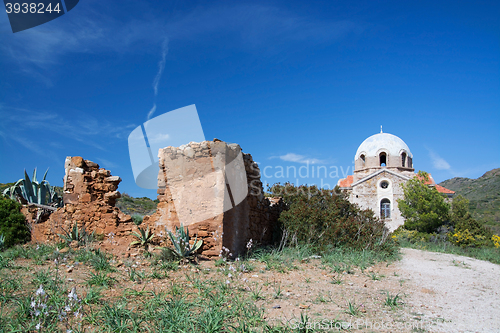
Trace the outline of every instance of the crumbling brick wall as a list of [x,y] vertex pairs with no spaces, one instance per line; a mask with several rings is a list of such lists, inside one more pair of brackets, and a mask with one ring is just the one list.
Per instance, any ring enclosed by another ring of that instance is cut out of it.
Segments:
[[[203,240],[202,254],[209,256],[219,255],[223,246],[229,249],[233,256],[243,253],[249,240],[252,239],[253,243],[268,244],[272,241],[282,203],[281,199],[272,201],[265,197],[260,179],[260,170],[250,154],[243,154],[239,145],[226,143],[216,139],[197,143],[193,142],[180,147],[169,147],[159,150],[159,161],[160,165],[158,197],[159,202],[156,213],[144,218],[143,224],[148,226],[157,234],[165,234],[166,230],[174,231],[181,223],[189,227],[190,234],[195,234]],[[235,183],[241,183],[242,178],[247,190],[242,194],[241,188],[235,189]]]
[[109,170],[99,168],[98,164],[80,157],[67,157],[65,163],[65,170],[63,194],[64,206],[51,214],[49,219],[45,222],[33,225],[33,240],[38,241],[58,241],[57,234],[70,229],[76,222],[80,228],[85,227],[86,231],[107,235],[111,233],[118,236],[123,235],[129,235],[132,230],[133,224],[130,216],[123,213],[115,206],[116,199],[120,198],[121,194],[117,191],[118,185],[121,181],[120,177],[111,175]]

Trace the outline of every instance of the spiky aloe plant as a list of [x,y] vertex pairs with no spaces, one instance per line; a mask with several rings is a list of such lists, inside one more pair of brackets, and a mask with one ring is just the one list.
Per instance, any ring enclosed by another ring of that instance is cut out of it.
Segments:
[[131,246],[139,245],[143,246],[146,251],[147,251],[152,240],[154,236],[154,234],[150,231],[149,226],[146,230],[139,227],[138,228],[141,234],[134,232],[130,235],[132,235],[138,239],[136,240],[131,242],[130,245]]
[[42,205],[53,205],[60,208],[63,205],[62,198],[55,192],[53,188],[46,179],[48,168],[45,173],[41,182],[38,182],[36,178],[36,167],[31,180],[25,169],[25,176],[23,179],[19,179],[14,185],[4,190],[3,194],[22,203],[30,203]]
[[78,227],[77,223],[75,222],[73,226],[70,230],[65,230],[63,229],[64,234],[58,234],[59,237],[68,243],[70,243],[73,241],[78,241],[79,244],[84,244],[93,241],[94,237],[94,232],[93,232],[89,234],[86,230],[84,225],[81,230]]
[[195,253],[195,252],[199,250],[202,245],[203,241],[201,239],[197,241],[197,237],[196,235],[192,246],[189,242],[190,237],[189,236],[189,231],[187,226],[185,231],[183,226],[181,223],[180,227],[176,227],[175,235],[170,231],[167,230],[170,239],[173,245],[173,249],[172,250],[175,255],[181,259],[187,259],[192,257]]

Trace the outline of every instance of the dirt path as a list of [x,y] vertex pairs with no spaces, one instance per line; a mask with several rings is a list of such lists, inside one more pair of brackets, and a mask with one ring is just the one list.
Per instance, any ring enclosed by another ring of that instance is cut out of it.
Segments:
[[429,252],[404,248],[403,253],[403,259],[394,265],[400,277],[406,280],[405,287],[409,288],[408,297],[405,301],[411,307],[410,314],[428,324],[428,330],[432,332],[500,332],[500,265],[457,255]]

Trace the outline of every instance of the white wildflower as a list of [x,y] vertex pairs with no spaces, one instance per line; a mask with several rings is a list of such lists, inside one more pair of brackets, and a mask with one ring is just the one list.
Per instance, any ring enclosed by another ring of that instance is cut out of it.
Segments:
[[73,287],[68,295],[68,298],[73,299],[76,301],[77,299],[78,301],[78,297],[76,293],[76,289],[77,288]]
[[45,292],[42,285],[40,285],[40,286],[36,292],[36,295],[41,295],[41,296],[45,295]]

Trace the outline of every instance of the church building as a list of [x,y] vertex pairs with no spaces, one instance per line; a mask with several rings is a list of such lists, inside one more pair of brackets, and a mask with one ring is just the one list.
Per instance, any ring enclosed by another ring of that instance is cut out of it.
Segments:
[[[340,179],[337,185],[348,192],[350,201],[357,204],[364,209],[371,209],[386,225],[390,231],[394,230],[405,222],[398,208],[397,199],[403,199],[403,190],[401,186],[413,177],[417,176],[413,167],[413,156],[407,144],[397,136],[387,133],[383,133],[382,128],[380,133],[371,136],[362,142],[355,154],[355,165],[353,174],[344,179]],[[436,184],[429,173],[429,180],[425,183],[447,196],[451,197],[455,192]]]

